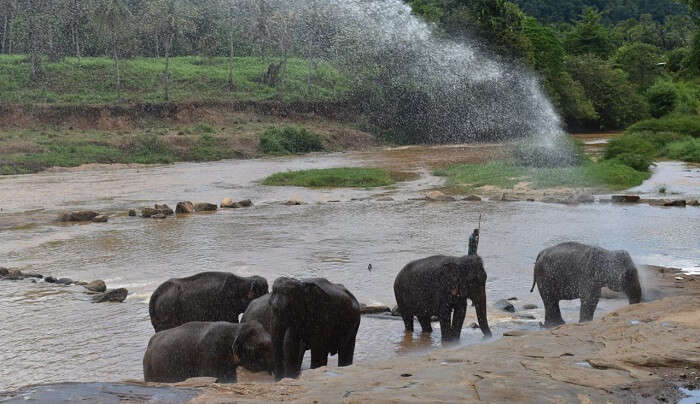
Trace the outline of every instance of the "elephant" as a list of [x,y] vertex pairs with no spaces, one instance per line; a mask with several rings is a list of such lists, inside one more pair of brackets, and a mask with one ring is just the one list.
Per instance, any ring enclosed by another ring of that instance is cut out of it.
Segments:
[[592,321],[601,293],[601,288],[605,286],[614,291],[625,292],[631,305],[641,302],[642,291],[637,270],[628,252],[623,250],[610,251],[599,247],[573,242],[567,242],[545,249],[539,253],[534,268],[534,279],[531,291],[537,286],[545,308],[545,327],[549,328],[564,324],[559,307],[559,300],[573,300],[579,298],[581,302],[579,322]]
[[173,278],[160,285],[151,296],[149,304],[149,311],[151,322],[156,332],[176,327],[191,321],[225,321],[238,324],[238,316],[245,311],[251,300],[268,293],[268,282],[260,276],[240,277],[231,273],[221,272],[204,272],[185,278]]
[[274,373],[278,380],[284,377],[299,377],[303,355],[298,354],[308,347],[311,351],[311,369],[327,365],[328,355],[338,354],[338,366],[352,365],[357,332],[360,324],[360,308],[357,299],[342,285],[334,284],[323,278],[305,279],[301,280],[285,277],[275,279],[269,299],[269,304],[271,311],[271,333],[274,350]]
[[467,308],[467,299],[471,300],[475,308],[480,328],[486,339],[492,335],[489,327],[487,318],[485,285],[487,277],[481,257],[472,254],[460,257],[437,255],[410,262],[396,276],[394,286],[395,298],[407,332],[414,332],[414,316],[418,317],[423,333],[432,333],[431,316],[437,316],[440,322],[442,340],[459,340]]
[[150,340],[143,359],[144,378],[146,382],[161,382],[170,383],[182,381],[194,377],[215,377],[219,383],[230,383],[236,381],[236,368],[240,365],[254,372],[265,371],[271,372],[273,364],[273,350],[271,337],[257,321],[251,321],[243,324],[235,324],[227,322],[189,322],[180,326],[156,333]]

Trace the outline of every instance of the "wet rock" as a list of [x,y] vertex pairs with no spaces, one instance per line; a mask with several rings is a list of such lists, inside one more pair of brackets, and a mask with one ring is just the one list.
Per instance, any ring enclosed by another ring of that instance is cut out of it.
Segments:
[[23,272],[23,277],[26,278],[43,279],[43,275],[39,274],[35,272]]
[[238,208],[240,207],[238,203],[234,202],[233,201],[231,198],[224,198],[220,204],[220,207],[223,208]]
[[95,295],[92,299],[94,303],[115,302],[119,302],[119,303],[123,302],[126,298],[128,294],[128,290],[124,288],[120,288],[118,289],[114,289]]
[[511,297],[506,300],[510,301],[516,301],[519,299],[516,297]]
[[51,276],[48,276],[44,278],[44,281],[48,283],[56,283],[57,279]]
[[68,278],[60,278],[55,281],[56,284],[70,285],[74,283],[74,282],[72,279]]
[[425,198],[426,200],[431,201],[445,202],[448,201],[455,201],[455,198],[451,196],[447,195],[440,191],[435,190],[437,191],[432,191],[427,194]]
[[476,322],[472,322],[469,326],[469,328],[474,329],[478,329],[480,328],[478,324]]
[[380,305],[375,305],[369,306],[361,302],[360,307],[360,313],[363,314],[375,314],[387,312],[391,312],[391,310],[388,306]]
[[0,267],[0,277],[3,277],[8,275],[9,273],[9,269],[2,267]]
[[76,211],[72,212],[62,213],[59,219],[62,222],[89,222],[96,217],[99,216],[99,212],[89,211]]
[[533,304],[524,304],[522,307],[523,310],[530,310],[537,309],[538,307],[537,305]]
[[104,215],[99,215],[95,217],[92,220],[93,223],[104,223],[108,222],[108,216]]
[[493,304],[493,307],[498,310],[514,313],[515,312],[515,308],[509,301],[504,299],[500,299]]
[[161,213],[167,216],[173,215],[174,211],[166,204],[155,204],[154,207],[157,210]]
[[83,285],[84,288],[91,292],[97,292],[101,293],[106,292],[107,288],[105,282],[102,280],[95,280],[85,285]]
[[217,205],[211,203],[199,202],[201,203],[196,203],[194,206],[194,211],[197,212],[206,212],[217,211],[218,208]]
[[184,202],[179,202],[176,206],[176,213],[181,214],[189,214],[194,213],[194,205],[192,202],[186,201],[182,201]]
[[464,201],[482,201],[482,198],[476,195],[470,195],[462,199]]
[[147,207],[146,208],[142,208],[141,212],[141,216],[144,218],[150,218],[155,215],[161,212],[153,208]]
[[590,193],[582,193],[577,195],[574,199],[576,203],[591,203],[595,202],[595,200],[594,196]]
[[153,219],[166,219],[167,217],[168,216],[163,213],[157,213],[153,215],[150,217]]
[[303,201],[295,197],[292,197],[286,201],[285,204],[285,205],[290,206],[294,206],[303,205],[306,203]]
[[253,206],[253,202],[249,199],[245,199],[238,202],[238,205],[241,207],[251,207]]
[[128,216],[133,217],[135,217],[137,214],[136,210],[132,209],[131,208],[128,212]]
[[4,277],[3,279],[8,280],[21,280],[25,278],[20,270],[13,269],[9,269],[7,273]]
[[30,282],[33,283],[37,283],[37,280],[32,278],[31,280],[30,278]]
[[700,206],[700,202],[697,200],[692,200],[688,201],[688,203],[689,206],[693,206],[695,207]]
[[400,311],[398,306],[396,304],[391,310],[391,315],[395,317],[397,317],[401,316]]
[[670,207],[685,207],[686,205],[686,200],[675,200],[671,201],[665,201],[663,204],[663,206]]
[[617,203],[637,203],[640,201],[640,197],[637,195],[613,195],[611,201]]

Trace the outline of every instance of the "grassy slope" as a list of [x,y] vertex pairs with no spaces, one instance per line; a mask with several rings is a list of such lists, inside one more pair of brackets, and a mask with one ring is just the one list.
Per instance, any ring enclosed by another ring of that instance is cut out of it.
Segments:
[[[0,55],[0,103],[32,104],[37,103],[88,104],[112,104],[116,102],[115,83],[115,66],[113,60],[108,58],[67,58],[59,62],[43,61],[44,77],[36,82],[29,81],[29,66],[24,55]],[[250,57],[235,58],[234,66],[235,88],[232,92],[228,87],[228,58],[205,58],[192,56],[171,58],[170,75],[170,100],[174,102],[198,101],[265,100],[278,99],[278,89],[260,83],[259,79],[270,63],[280,61],[276,59],[268,59],[264,64],[260,58]],[[288,60],[287,79],[284,84],[284,101],[311,100],[334,100],[340,98],[348,87],[342,75],[327,65],[321,64],[313,72],[310,94],[306,94],[307,72],[307,62],[302,59],[293,58]],[[135,58],[121,60],[122,82],[122,97],[125,102],[164,103],[162,75],[165,67],[165,59]]]

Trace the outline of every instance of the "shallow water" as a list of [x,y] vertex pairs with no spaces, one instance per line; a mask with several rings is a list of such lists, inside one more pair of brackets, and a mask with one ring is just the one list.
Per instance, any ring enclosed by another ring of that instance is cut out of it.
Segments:
[[[393,279],[402,266],[411,260],[439,253],[458,255],[465,253],[467,238],[482,214],[481,252],[489,277],[487,285],[488,301],[517,296],[516,307],[529,302],[542,305],[538,294],[530,294],[533,261],[541,249],[563,241],[573,240],[629,250],[637,262],[670,266],[700,262],[698,239],[700,209],[598,204],[575,206],[522,202],[478,202],[433,203],[411,200],[441,182],[428,171],[444,158],[451,162],[482,161],[500,149],[496,145],[404,148],[367,152],[196,164],[186,163],[155,167],[58,172],[0,178],[0,265],[79,280],[104,279],[110,288],[125,287],[131,292],[125,304],[92,304],[77,285],[68,287],[28,282],[0,282],[0,342],[0,391],[28,384],[65,381],[113,381],[142,378],[141,359],[152,330],[148,317],[148,297],[163,280],[209,270],[231,271],[241,275],[259,274],[272,282],[277,276],[324,277],[347,286],[361,302],[394,305]],[[373,190],[315,190],[261,186],[258,182],[270,173],[286,170],[351,165],[383,166],[422,173],[419,179],[393,187]],[[440,345],[439,334],[404,336],[402,321],[364,316],[358,336],[356,362],[424,351]],[[217,202],[226,197],[254,200],[255,208],[220,211],[158,221],[124,216],[126,209],[184,200]],[[62,209],[95,209],[116,214],[107,224],[65,225],[51,222]],[[514,328],[535,328],[544,313],[535,309],[536,321],[502,321],[492,312],[490,322],[495,335]],[[482,342],[481,331],[464,328],[461,345]],[[578,301],[562,304],[564,317],[570,322],[578,318]],[[597,316],[626,302],[603,300]],[[309,204],[286,207],[281,203],[294,195]],[[476,316],[470,307],[466,327]],[[389,194],[395,201],[375,200]]]

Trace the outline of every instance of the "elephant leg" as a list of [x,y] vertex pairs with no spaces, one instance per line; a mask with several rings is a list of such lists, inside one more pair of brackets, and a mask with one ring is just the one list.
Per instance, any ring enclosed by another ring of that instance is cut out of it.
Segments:
[[548,328],[555,327],[561,325],[565,323],[561,315],[559,304],[559,300],[548,300],[544,301],[545,309],[545,327]]
[[453,334],[451,325],[452,309],[451,307],[444,307],[440,309],[438,316],[440,324],[441,332],[441,340],[448,340],[452,339]]
[[404,322],[405,327],[405,331],[409,332],[413,332],[414,330],[414,323],[413,314],[411,313],[401,313],[402,318]]
[[457,340],[459,340],[461,335],[461,330],[465,319],[467,307],[467,302],[466,300],[462,303],[460,303],[455,306],[453,315],[452,316],[452,328],[451,326],[452,333],[452,337]]
[[290,377],[294,378],[298,377],[301,372],[301,366],[303,359],[304,348],[303,347],[303,343],[291,329],[288,329],[284,337],[284,371],[285,377]]
[[320,346],[322,344],[316,344],[312,345],[311,352],[311,367],[312,369],[320,367],[327,366],[328,356],[328,352]]
[[581,296],[580,300],[581,302],[580,313],[580,317],[579,322],[583,322],[592,321],[594,316],[595,311],[600,297],[600,293],[596,294],[595,293],[585,296]]
[[422,316],[418,316],[418,320],[421,326],[423,334],[424,333],[431,333],[432,331],[431,323],[429,315],[425,316],[426,315],[420,315]]
[[216,383],[225,384],[232,383],[236,383],[237,380],[235,366],[234,368],[225,372],[226,373],[217,378]]
[[353,362],[355,345],[357,332],[359,328],[359,323],[357,323],[351,334],[347,336],[345,343],[339,348],[338,357],[338,366],[347,366],[352,365]]

